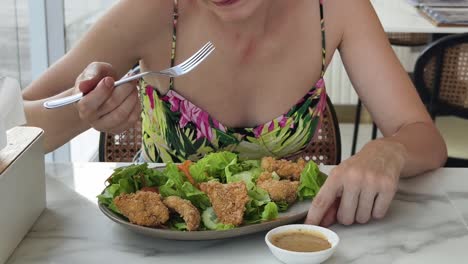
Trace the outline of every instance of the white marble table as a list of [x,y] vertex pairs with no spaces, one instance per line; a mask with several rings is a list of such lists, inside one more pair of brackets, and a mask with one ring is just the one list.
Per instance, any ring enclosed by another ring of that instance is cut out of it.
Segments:
[[463,33],[468,32],[468,27],[436,27],[426,19],[418,13],[417,9],[409,4],[406,0],[371,0],[372,3],[383,26],[386,32],[391,33]]
[[[264,242],[264,233],[228,240],[200,242],[184,242],[160,240],[146,237],[132,233],[107,219],[98,209],[95,196],[102,190],[105,179],[109,176],[116,164],[106,163],[85,163],[81,164],[48,164],[46,167],[48,207],[10,258],[7,264],[50,263],[186,263],[192,264],[229,263],[279,263],[270,253]],[[336,225],[332,227],[342,239],[336,253],[327,263],[357,263],[361,264],[398,263],[424,264],[433,263],[468,263],[468,169],[441,169],[426,175],[403,181],[387,217],[381,221],[375,221],[369,224],[347,227]]]

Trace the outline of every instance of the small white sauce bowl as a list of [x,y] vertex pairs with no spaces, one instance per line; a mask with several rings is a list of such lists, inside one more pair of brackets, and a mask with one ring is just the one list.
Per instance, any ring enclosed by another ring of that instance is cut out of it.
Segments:
[[[265,237],[265,241],[273,255],[277,258],[284,263],[289,264],[316,264],[321,263],[329,258],[334,253],[339,242],[339,238],[337,234],[329,229],[314,225],[298,224],[293,225],[286,225],[275,228],[268,232]],[[317,232],[321,234],[328,240],[331,245],[331,248],[325,250],[314,252],[298,252],[286,250],[278,247],[272,244],[271,241],[272,236],[290,231],[297,231],[299,230]]]

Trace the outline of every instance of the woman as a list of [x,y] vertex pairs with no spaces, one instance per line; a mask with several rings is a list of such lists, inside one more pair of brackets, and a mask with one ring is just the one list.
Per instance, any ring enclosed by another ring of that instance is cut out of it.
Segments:
[[[307,146],[317,130],[325,102],[324,72],[335,51],[339,49],[348,73],[361,99],[369,109],[385,138],[371,141],[357,154],[335,168],[310,207],[306,223],[328,225],[338,220],[341,224],[366,223],[372,218],[383,218],[395,194],[400,177],[412,176],[441,166],[446,158],[446,147],[439,133],[432,123],[411,82],[392,51],[369,1],[365,0],[340,1],[334,0],[192,0],[182,1],[154,0],[122,0],[105,15],[87,34],[76,47],[24,91],[28,123],[45,129],[45,146],[49,152],[91,127],[101,131],[121,132],[138,122],[142,109],[144,137],[142,159],[149,161],[176,161],[187,158],[195,159],[217,149],[235,150],[245,157],[268,155],[283,157],[299,152]],[[217,50],[190,74],[173,80],[150,76],[139,82],[143,108],[141,109],[135,82],[113,89],[114,81],[125,74],[138,61],[144,70],[162,70],[183,60],[208,41],[212,41]],[[41,103],[46,99],[63,97],[79,91],[88,93],[79,103],[56,110],[44,110]],[[285,145],[278,145],[282,140],[269,131],[286,131],[295,140]]]

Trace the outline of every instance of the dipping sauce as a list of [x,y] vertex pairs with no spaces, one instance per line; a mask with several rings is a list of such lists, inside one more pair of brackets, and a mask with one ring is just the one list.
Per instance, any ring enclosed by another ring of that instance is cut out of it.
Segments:
[[315,252],[325,250],[331,248],[331,244],[326,238],[325,236],[318,232],[303,230],[299,229],[299,230],[286,231],[278,234],[272,235],[270,242],[274,245],[282,249],[291,251],[300,252]]

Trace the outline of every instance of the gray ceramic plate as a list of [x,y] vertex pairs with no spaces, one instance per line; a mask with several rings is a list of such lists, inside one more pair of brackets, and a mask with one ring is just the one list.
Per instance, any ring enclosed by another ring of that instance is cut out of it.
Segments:
[[116,214],[106,207],[105,205],[99,204],[99,207],[102,212],[113,221],[132,231],[145,235],[157,238],[176,240],[209,240],[231,238],[268,230],[279,226],[296,222],[304,218],[308,211],[310,204],[310,200],[304,200],[306,201],[297,202],[288,208],[287,212],[279,213],[279,218],[275,220],[263,223],[241,226],[234,229],[223,231],[194,231],[190,232],[186,231],[177,231],[165,229],[150,228],[133,224],[123,217]]
[[[106,207],[105,205],[99,204],[99,207],[102,212],[113,221],[132,231],[148,236],[159,238],[175,240],[210,240],[230,238],[266,231],[279,226],[296,222],[304,218],[308,211],[311,202],[309,199],[304,201],[299,201],[289,207],[287,211],[279,214],[278,219],[272,221],[256,224],[241,226],[234,229],[223,231],[194,231],[190,232],[186,231],[177,231],[165,229],[160,229],[141,226],[130,223],[127,219],[115,213]],[[159,165],[157,166],[153,166],[154,169],[163,169],[165,165]]]

